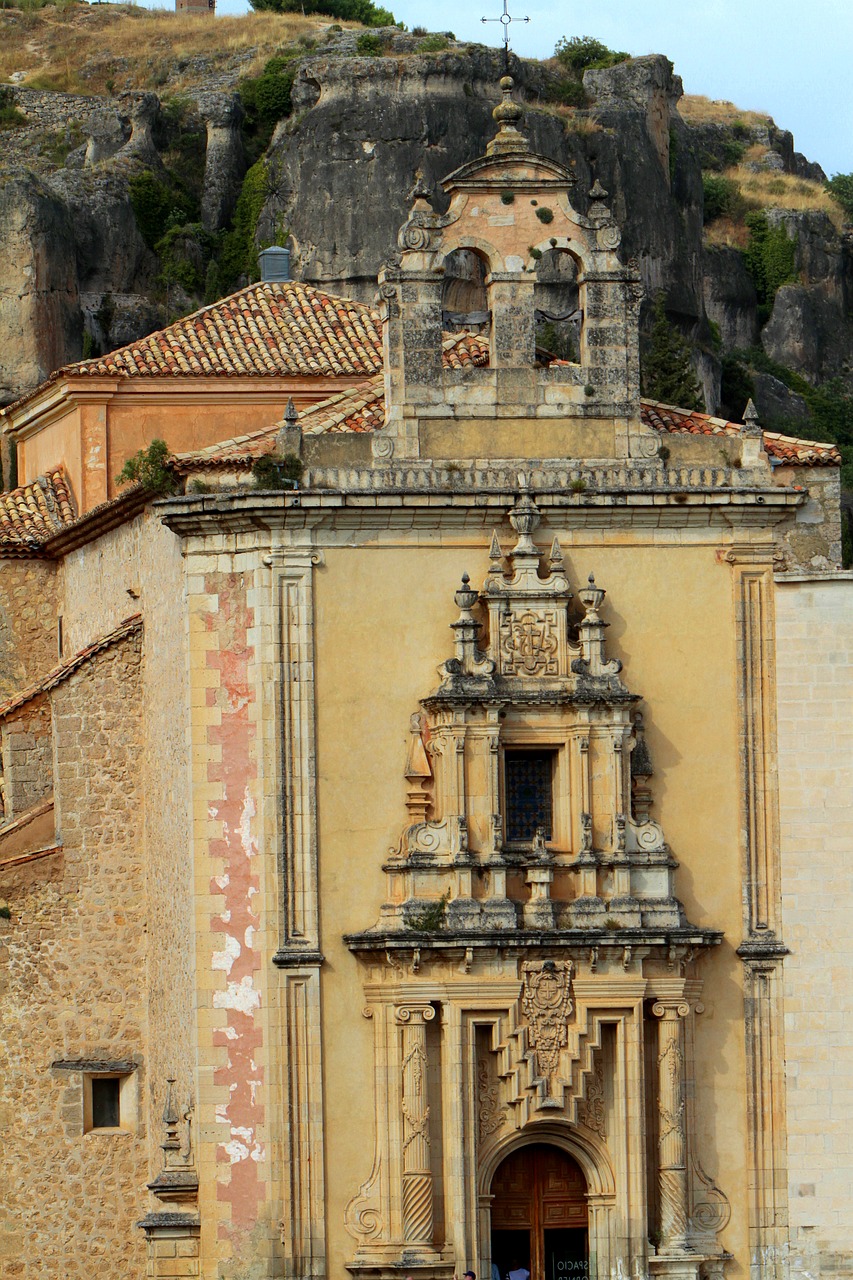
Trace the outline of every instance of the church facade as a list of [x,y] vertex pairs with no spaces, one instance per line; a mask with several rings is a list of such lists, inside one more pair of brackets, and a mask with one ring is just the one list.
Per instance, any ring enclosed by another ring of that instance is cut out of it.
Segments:
[[[572,173],[528,150],[507,81],[488,153],[446,179],[447,212],[437,214],[421,188],[379,285],[380,366],[302,401],[279,421],[240,431],[240,391],[233,393],[233,429],[182,428],[169,464],[180,491],[156,500],[141,490],[82,504],[90,464],[58,405],[7,414],[26,482],[4,504],[2,727],[4,819],[0,832],[3,1100],[9,1180],[0,1222],[2,1276],[202,1277],[206,1280],[448,1280],[468,1268],[487,1278],[523,1266],[537,1280],[663,1276],[681,1280],[853,1273],[843,1196],[853,1160],[838,1132],[849,1112],[849,812],[843,794],[844,703],[850,682],[850,579],[840,569],[837,450],[670,408],[639,399],[639,284],[601,186],[577,194]],[[566,259],[577,288],[577,347],[562,360],[537,352],[538,263]],[[445,332],[444,267],[462,251],[482,263],[485,319],[463,338]],[[255,461],[291,455],[304,467],[298,487],[266,490],[251,481]],[[287,368],[275,369],[271,397],[287,391]]]

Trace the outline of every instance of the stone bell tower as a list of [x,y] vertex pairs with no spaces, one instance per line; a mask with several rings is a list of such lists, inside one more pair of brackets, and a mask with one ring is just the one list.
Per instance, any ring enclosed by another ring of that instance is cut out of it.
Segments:
[[[638,315],[640,296],[637,271],[618,257],[621,234],[606,202],[607,193],[595,182],[586,216],[577,212],[570,201],[576,177],[559,163],[533,153],[519,127],[523,110],[512,98],[512,79],[501,79],[503,99],[493,113],[500,129],[482,157],[467,163],[442,182],[451,201],[447,213],[437,214],[426,199],[428,189],[417,183],[410,215],[400,231],[398,265],[387,265],[380,274],[380,296],[385,305],[386,434],[397,456],[430,457],[451,432],[462,456],[473,424],[488,419],[503,456],[530,456],[533,435],[541,442],[540,456],[630,456],[644,432],[639,413]],[[442,368],[442,291],[448,256],[463,248],[480,258],[485,272],[490,356],[488,368],[458,370]],[[578,359],[536,363],[534,298],[538,263],[544,255],[568,255],[577,271],[580,319]]]

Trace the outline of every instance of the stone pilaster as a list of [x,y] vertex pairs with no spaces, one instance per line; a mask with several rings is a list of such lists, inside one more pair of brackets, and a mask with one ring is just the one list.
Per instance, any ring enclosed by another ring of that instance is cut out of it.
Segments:
[[317,833],[313,575],[315,566],[322,563],[322,553],[312,547],[289,547],[265,557],[265,564],[273,570],[273,594],[279,642],[278,676],[280,719],[280,746],[283,804],[280,859],[282,894],[279,945],[273,961],[283,972],[280,1003],[283,1080],[282,1113],[298,1119],[284,1130],[284,1190],[281,1234],[287,1275],[304,1280],[326,1276],[323,1073],[321,1029],[321,999]]
[[433,1247],[434,1223],[433,1183],[430,1158],[430,1109],[428,1099],[428,1063],[426,1033],[427,1024],[435,1018],[435,1009],[429,1004],[400,1007],[395,1015],[401,1025],[402,1045],[402,1087],[401,1102],[403,1118],[402,1209],[404,1247],[403,1257],[406,1264],[432,1261],[436,1255]]
[[784,1065],[785,1057],[781,972],[787,949],[781,939],[779,816],[776,750],[776,690],[773,576],[774,548],[771,544],[743,544],[732,547],[725,557],[733,566],[738,651],[744,912],[744,941],[737,951],[744,964],[745,1041],[747,1066],[748,1174],[751,1280],[771,1280],[781,1274],[787,1231],[787,1165],[785,1143]]

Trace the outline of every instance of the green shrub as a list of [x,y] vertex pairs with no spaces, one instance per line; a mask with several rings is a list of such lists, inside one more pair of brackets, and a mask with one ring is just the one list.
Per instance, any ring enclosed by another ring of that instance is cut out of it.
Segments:
[[358,37],[356,43],[356,53],[360,56],[381,56],[384,51],[384,47],[383,42],[379,35],[369,32],[363,32]]
[[253,9],[287,13],[294,12],[306,14],[318,13],[339,19],[358,22],[365,26],[374,27],[397,25],[396,20],[390,11],[372,4],[372,0],[250,0]]
[[703,173],[703,185],[704,203],[703,220],[706,225],[721,217],[727,217],[741,223],[752,206],[742,194],[738,183],[734,180],[718,174]]
[[292,89],[297,70],[296,59],[301,56],[301,50],[294,51],[268,59],[260,76],[241,81],[239,88],[239,95],[246,114],[245,127],[250,134],[260,135],[261,149],[265,149],[275,127],[279,120],[289,117],[292,111]]
[[154,439],[147,448],[139,451],[126,461],[116,480],[116,485],[137,484],[154,494],[165,495],[175,493],[179,486],[179,480],[168,466],[169,448],[163,439]]
[[722,145],[722,163],[725,168],[731,168],[737,166],[743,158],[747,149],[746,143],[733,139],[726,139]]
[[631,56],[627,53],[614,51],[593,37],[585,36],[564,37],[559,40],[555,48],[555,56],[562,65],[574,72],[576,77],[580,77],[585,70],[589,69],[610,67],[626,60]]
[[199,212],[198,205],[190,193],[183,188],[173,179],[161,179],[148,169],[130,178],[129,187],[130,199],[138,227],[147,245],[153,249],[170,228],[197,221]]
[[190,295],[201,295],[206,283],[207,269],[216,246],[216,239],[199,223],[191,223],[171,228],[157,243],[154,249],[160,259],[160,271],[158,282],[163,289],[176,284]]
[[427,53],[440,52],[446,50],[449,46],[449,42],[446,36],[439,34],[432,34],[421,40],[417,48],[417,52],[422,53]]
[[651,334],[641,347],[641,376],[642,394],[652,399],[685,409],[700,410],[704,408],[701,390],[691,360],[691,348],[689,342],[667,318],[664,293],[660,292],[655,296]]
[[853,173],[846,174],[836,174],[825,183],[828,190],[841,206],[848,218],[853,222]]
[[28,123],[25,115],[18,110],[13,90],[8,86],[0,86],[0,131],[24,126]]
[[554,217],[553,212],[548,206],[543,206],[536,209],[536,217],[544,224],[550,224]]
[[769,319],[776,293],[779,287],[796,279],[795,265],[797,242],[789,238],[783,225],[771,226],[764,211],[750,213],[746,217],[746,223],[750,233],[748,245],[744,253],[745,264],[754,284],[758,298],[758,315],[760,323],[764,323]]
[[286,454],[282,457],[272,454],[259,459],[253,464],[252,473],[256,486],[265,490],[288,489],[298,489],[304,470],[304,464],[296,454]]
[[41,133],[35,139],[40,154],[50,161],[53,166],[60,167],[64,164],[69,154],[80,146],[85,141],[86,135],[78,121],[69,121],[63,129]]
[[546,92],[546,100],[553,103],[573,107],[585,107],[587,103],[587,98],[580,79],[565,78],[548,84]]

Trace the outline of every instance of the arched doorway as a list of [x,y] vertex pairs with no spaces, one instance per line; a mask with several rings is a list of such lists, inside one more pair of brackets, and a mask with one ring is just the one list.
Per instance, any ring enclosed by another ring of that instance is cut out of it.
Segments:
[[584,1280],[588,1273],[587,1183],[578,1163],[559,1148],[543,1144],[524,1146],[510,1154],[498,1167],[491,1182],[491,1256],[502,1280],[516,1264],[529,1271],[532,1280]]

